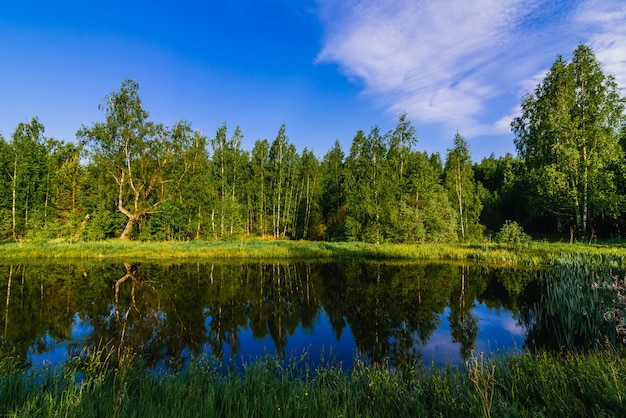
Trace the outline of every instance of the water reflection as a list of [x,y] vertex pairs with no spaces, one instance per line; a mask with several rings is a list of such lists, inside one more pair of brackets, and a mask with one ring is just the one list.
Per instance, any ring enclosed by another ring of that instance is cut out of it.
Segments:
[[331,357],[349,367],[356,353],[372,362],[393,361],[461,362],[476,350],[489,351],[522,347],[524,330],[516,321],[520,307],[529,303],[525,288],[533,273],[474,265],[383,263],[349,261],[338,263],[217,263],[174,265],[141,264],[97,265],[2,265],[0,298],[5,299],[3,343],[34,363],[61,360],[62,355],[90,344],[108,344],[119,353],[123,351],[141,354],[148,364],[167,367],[169,363],[179,364],[198,354],[208,352],[224,359],[236,357],[246,359],[266,353],[287,357],[307,352],[311,361]]

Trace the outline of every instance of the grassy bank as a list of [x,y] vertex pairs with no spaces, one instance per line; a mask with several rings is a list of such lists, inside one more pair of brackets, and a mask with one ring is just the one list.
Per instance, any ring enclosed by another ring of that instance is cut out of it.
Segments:
[[0,362],[0,415],[10,417],[93,417],[97,416],[118,417],[255,417],[290,416],[294,417],[443,416],[622,416],[626,408],[626,362],[615,353],[600,352],[593,354],[570,354],[561,356],[521,354],[497,360],[472,359],[465,368],[427,368],[417,365],[394,369],[358,364],[351,373],[329,366],[307,367],[304,362],[285,366],[277,360],[265,359],[246,365],[244,370],[226,369],[211,360],[197,360],[178,373],[158,375],[135,364],[128,357],[122,366],[108,367],[100,361],[84,361],[68,365],[62,371],[46,369],[30,374],[22,371],[6,358]]
[[[112,259],[160,261],[175,260],[231,259],[326,259],[349,258],[380,259],[442,259],[463,260],[480,258],[486,256],[485,249],[469,246],[445,245],[440,244],[422,245],[388,244],[377,245],[361,243],[340,243],[251,239],[247,240],[171,242],[144,242],[115,240],[98,242],[76,243],[7,243],[0,245],[0,260],[15,261],[42,259],[40,260],[90,259],[99,260]],[[510,251],[494,248],[486,252],[492,257],[510,255]]]
[[144,242],[115,240],[98,242],[70,243],[41,242],[37,243],[0,243],[0,262],[20,262],[40,260],[71,260],[178,261],[192,261],[212,259],[325,259],[355,258],[387,260],[434,260],[479,261],[512,264],[537,265],[544,264],[555,258],[565,255],[569,257],[578,255],[597,256],[626,257],[626,248],[621,244],[594,245],[551,243],[534,243],[523,248],[489,244],[422,244],[418,245],[402,244],[391,244],[339,243],[249,239],[251,240],[171,242]]

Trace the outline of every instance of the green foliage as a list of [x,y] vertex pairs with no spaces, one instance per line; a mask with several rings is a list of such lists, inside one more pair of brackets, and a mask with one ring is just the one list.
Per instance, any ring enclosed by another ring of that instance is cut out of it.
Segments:
[[506,244],[515,247],[523,247],[528,245],[532,240],[530,236],[524,232],[523,228],[515,221],[507,220],[501,228],[499,232],[495,236],[495,242],[502,244]]
[[269,142],[266,140],[257,140],[253,148],[249,165],[249,177],[247,186],[248,194],[248,207],[251,215],[249,218],[248,231],[258,236],[264,237],[270,233],[270,226],[269,209],[271,206],[269,203],[269,187],[270,182],[269,171]]
[[344,190],[348,211],[346,217],[346,234],[349,241],[363,241],[377,243],[384,241],[385,237],[383,229],[386,214],[385,210],[388,197],[388,178],[389,174],[385,159],[386,149],[385,139],[375,126],[368,135],[359,130],[353,140],[349,155],[346,159],[345,164]]
[[212,176],[211,163],[207,151],[207,138],[197,131],[190,134],[188,125],[177,125],[176,136],[189,136],[189,144],[183,151],[181,161],[176,165],[185,175],[177,175],[178,181],[168,191],[174,195],[168,203],[178,211],[180,217],[179,222],[184,221],[185,227],[181,229],[178,239],[196,239],[214,237],[215,233],[211,223],[211,216],[214,211],[217,197],[216,185]]
[[46,180],[50,175],[46,160],[47,153],[44,134],[44,127],[37,118],[33,118],[29,123],[20,123],[12,135],[11,141],[8,147],[4,147],[7,153],[4,159],[3,175],[6,193],[3,206],[10,210],[11,228],[11,238],[16,239],[23,239],[33,227],[39,228],[41,225],[33,223],[33,212],[46,212],[48,200],[48,184]]
[[533,189],[524,175],[524,161],[508,153],[503,157],[496,158],[493,154],[474,166],[475,179],[482,185],[481,201],[483,205],[480,221],[488,230],[497,231],[504,223],[508,219],[527,225],[529,220],[528,190]]
[[195,139],[188,124],[180,122],[171,129],[147,120],[149,114],[144,108],[138,94],[139,84],[131,80],[125,80],[119,90],[108,95],[100,108],[105,112],[105,122],[95,122],[91,128],[83,127],[77,133],[77,137],[88,143],[92,160],[105,173],[111,195],[115,196],[115,204],[118,211],[126,216],[127,220],[125,227],[119,238],[128,239],[135,233],[135,228],[151,215],[159,211],[164,203],[175,198],[179,185],[189,170],[185,163],[185,156]]
[[469,152],[469,145],[464,137],[457,133],[454,139],[454,147],[448,150],[444,171],[444,185],[448,192],[448,197],[456,212],[457,234],[462,241],[469,241],[482,238],[482,232],[483,228],[479,221],[482,208],[482,203],[480,199],[480,184],[475,180]]
[[414,151],[413,147],[417,141],[413,127],[402,114],[395,130],[382,135],[375,126],[367,137],[363,131],[358,131],[344,165],[343,189],[342,194],[346,200],[345,236],[349,241],[417,243],[422,242],[448,242],[456,240],[455,213],[441,182],[441,169],[438,155],[434,155],[429,159],[427,154]]
[[321,183],[322,174],[320,170],[320,164],[318,160],[312,152],[305,148],[302,153],[300,161],[301,168],[297,171],[301,174],[297,180],[302,189],[302,196],[295,215],[296,229],[296,238],[319,240],[324,238],[325,229],[322,220],[322,216],[320,204],[320,200],[322,192]]
[[224,123],[217,131],[214,139],[209,140],[213,151],[211,163],[212,173],[211,178],[214,179],[217,199],[214,205],[213,209],[217,215],[218,220],[215,233],[219,238],[230,237],[241,234],[243,230],[241,221],[247,217],[242,216],[242,207],[241,203],[244,189],[244,174],[248,157],[240,148],[244,133],[237,126],[230,140],[227,139],[227,127]]
[[514,120],[511,126],[514,133],[517,150],[526,163],[532,194],[531,204],[533,212],[543,215],[552,213],[565,228],[571,227],[579,237],[589,236],[593,231],[597,218],[611,215],[623,200],[616,187],[614,170],[618,161],[623,158],[623,152],[619,145],[619,132],[625,119],[623,98],[613,76],[605,76],[592,50],[584,45],[579,45],[574,52],[570,63],[559,56],[542,82],[533,93],[526,95],[521,103],[522,115]]
[[405,206],[404,213],[404,223],[398,228],[406,233],[406,238],[398,240],[402,242],[419,243],[455,242],[457,240],[456,213],[448,198],[448,194],[441,182],[441,168],[437,162],[438,154],[434,154],[430,157],[425,153],[412,153],[407,165],[407,176],[410,180],[407,186],[407,199],[403,202]]
[[11,236],[11,211],[6,208],[0,208],[0,240],[5,238]]

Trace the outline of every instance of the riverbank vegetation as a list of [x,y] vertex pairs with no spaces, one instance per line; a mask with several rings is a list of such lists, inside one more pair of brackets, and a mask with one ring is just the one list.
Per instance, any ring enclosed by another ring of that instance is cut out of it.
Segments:
[[0,415],[8,417],[93,417],[97,416],[136,417],[204,417],[279,416],[352,417],[385,416],[620,416],[626,407],[626,363],[621,355],[610,350],[588,353],[572,353],[557,355],[527,353],[496,359],[473,357],[464,366],[439,368],[414,364],[396,368],[359,362],[351,372],[331,365],[308,366],[305,358],[286,363],[269,357],[236,369],[207,358],[194,360],[189,366],[174,373],[160,374],[145,368],[130,355],[112,368],[104,349],[79,355],[61,368],[44,368],[26,373],[6,354],[0,362]]
[[597,257],[626,257],[626,247],[623,243],[591,244],[576,244],[541,242],[534,242],[522,246],[502,243],[464,244],[370,244],[366,243],[241,239],[242,240],[146,242],[115,240],[73,243],[62,242],[8,243],[0,244],[0,262],[27,262],[61,260],[106,260],[176,262],[217,260],[221,259],[262,260],[292,259],[307,260],[336,259],[392,260],[438,260],[468,262],[483,262],[507,265],[536,266],[547,265],[560,258]]

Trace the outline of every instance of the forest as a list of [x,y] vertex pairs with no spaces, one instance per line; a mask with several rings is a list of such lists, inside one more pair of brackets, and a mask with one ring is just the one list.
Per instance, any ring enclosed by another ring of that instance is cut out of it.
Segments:
[[385,133],[374,127],[356,132],[349,149],[344,150],[338,142],[321,157],[306,148],[299,152],[289,138],[286,125],[281,126],[273,140],[258,139],[251,150],[242,149],[243,130],[220,125],[212,137],[204,136],[184,120],[169,127],[151,120],[139,96],[139,84],[131,79],[123,81],[119,89],[106,96],[100,105],[104,119],[79,128],[74,142],[45,137],[45,127],[36,117],[19,125],[8,139],[0,135],[0,241],[92,241],[114,238],[156,241],[253,237],[312,240],[416,243],[437,242],[474,242],[489,239],[508,221],[514,221],[537,238],[554,238],[575,241],[622,237],[626,227],[626,130],[625,101],[613,76],[604,74],[591,48],[579,44],[569,61],[559,56],[536,89],[521,99],[521,113],[510,123],[518,155],[492,156],[473,162],[467,139],[457,132],[446,155],[418,151],[418,134],[406,114],[400,116],[395,128]]

